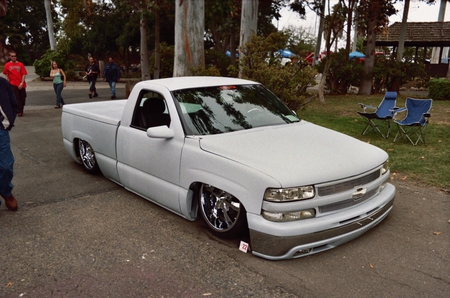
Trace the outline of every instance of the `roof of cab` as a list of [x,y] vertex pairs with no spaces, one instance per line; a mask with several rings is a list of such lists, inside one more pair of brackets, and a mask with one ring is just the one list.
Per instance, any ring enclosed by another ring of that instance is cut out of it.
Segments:
[[164,87],[171,91],[185,89],[203,87],[208,87],[226,85],[233,85],[256,84],[260,84],[253,81],[235,78],[225,77],[194,76],[187,76],[185,77],[176,77],[159,79],[143,81],[137,84],[143,84],[148,86],[153,85],[159,85]]

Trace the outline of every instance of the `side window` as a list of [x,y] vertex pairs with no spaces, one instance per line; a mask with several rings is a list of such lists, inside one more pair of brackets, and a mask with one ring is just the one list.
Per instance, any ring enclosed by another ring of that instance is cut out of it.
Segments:
[[141,92],[136,105],[132,123],[132,127],[146,130],[151,127],[166,125],[166,126],[170,127],[170,115],[169,115],[166,102],[163,96],[155,92],[142,90]]

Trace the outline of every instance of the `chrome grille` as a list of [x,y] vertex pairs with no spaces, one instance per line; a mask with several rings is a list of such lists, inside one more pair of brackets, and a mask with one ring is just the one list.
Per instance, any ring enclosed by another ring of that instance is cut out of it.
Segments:
[[319,196],[325,196],[334,194],[346,191],[354,188],[355,186],[362,185],[369,183],[379,178],[380,176],[380,171],[376,171],[367,175],[351,180],[334,184],[328,186],[320,187],[318,188],[318,192]]
[[366,193],[359,199],[350,199],[330,204],[322,206],[319,206],[319,212],[322,213],[329,212],[346,208],[359,204],[370,198],[377,193],[377,188],[374,189]]

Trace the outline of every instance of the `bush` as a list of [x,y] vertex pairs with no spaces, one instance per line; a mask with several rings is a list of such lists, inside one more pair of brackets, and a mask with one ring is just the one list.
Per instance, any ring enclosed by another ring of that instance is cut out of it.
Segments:
[[205,51],[205,59],[206,69],[213,67],[219,71],[221,77],[222,76],[226,76],[229,74],[228,73],[227,69],[230,64],[230,58],[225,55],[224,53],[217,51],[213,49],[210,49]]
[[449,100],[450,98],[450,80],[448,80],[444,78],[440,78],[438,79],[434,79],[430,80],[429,87],[429,95],[428,93],[429,98],[431,98],[435,100]]
[[[245,56],[239,60],[243,78],[259,82],[264,85],[278,97],[291,109],[295,111],[303,107],[310,100],[307,96],[306,87],[315,85],[315,71],[309,67],[299,63],[292,63],[282,67],[280,59],[275,58],[273,55],[277,50],[286,46],[275,32],[266,38],[262,37],[254,36],[248,41],[243,50]],[[232,73],[232,68],[229,67],[229,72]]]
[[[326,80],[326,84],[331,94],[346,94],[348,89],[351,85],[354,86],[359,86],[360,84],[363,73],[363,65],[355,59],[349,59],[347,53],[343,49],[338,52],[330,55],[331,62],[328,74]],[[322,74],[328,57],[326,57],[318,64],[317,69]]]
[[191,72],[193,76],[221,76],[221,74],[219,70],[214,66],[211,66],[207,68],[203,68],[199,67],[190,69]]
[[415,81],[422,85],[426,85],[429,79],[429,77],[425,70],[425,67],[423,63],[415,62],[412,58],[407,56],[401,61],[397,61],[394,59],[381,55],[376,58],[374,68],[373,70],[374,82],[373,88],[376,94],[385,89],[388,90],[399,92],[400,86],[409,82]]
[[57,62],[59,67],[67,71],[67,67],[70,63],[66,61],[66,57],[61,53],[56,51],[50,50],[48,50],[42,57],[34,62],[35,72],[35,73],[41,77],[45,77],[49,76],[52,61],[56,61]]

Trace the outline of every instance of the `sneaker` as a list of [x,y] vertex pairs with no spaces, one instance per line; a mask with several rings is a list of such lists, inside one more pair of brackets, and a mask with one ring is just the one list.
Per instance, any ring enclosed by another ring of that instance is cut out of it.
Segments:
[[89,98],[92,98],[92,94],[89,94]]
[[112,99],[116,98],[112,95],[111,98]]
[[96,93],[94,93],[93,97],[98,97],[98,94]]

